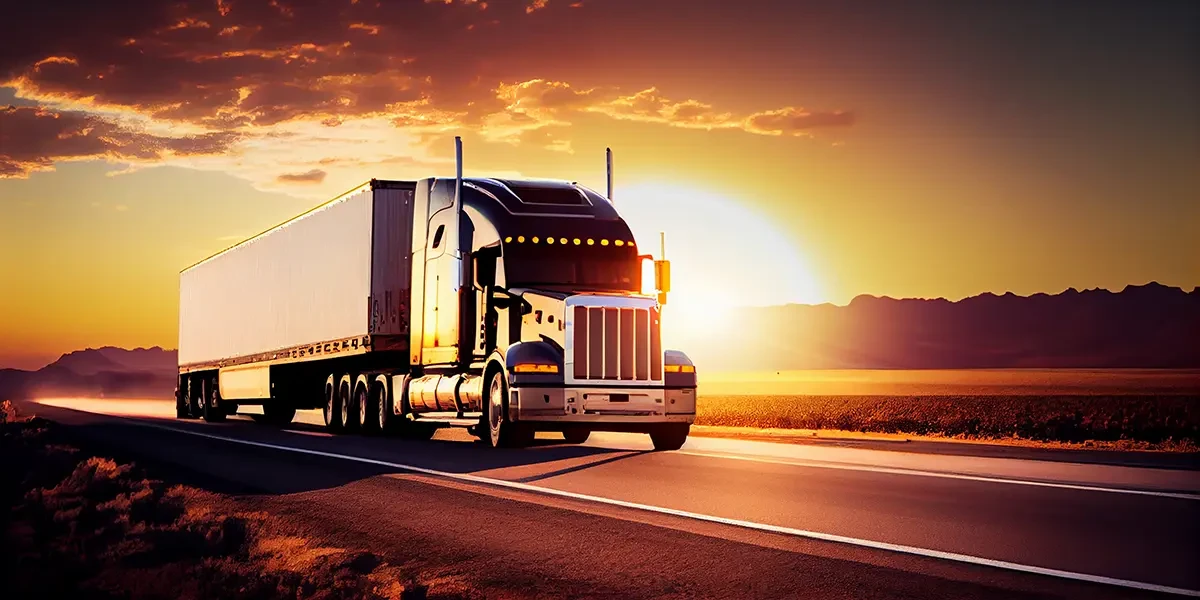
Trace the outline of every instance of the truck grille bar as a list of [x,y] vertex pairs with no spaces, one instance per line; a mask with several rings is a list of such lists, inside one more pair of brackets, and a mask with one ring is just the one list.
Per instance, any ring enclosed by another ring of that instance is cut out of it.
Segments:
[[659,311],[655,308],[575,306],[573,317],[573,372],[575,380],[636,381],[658,381],[662,379],[662,353]]

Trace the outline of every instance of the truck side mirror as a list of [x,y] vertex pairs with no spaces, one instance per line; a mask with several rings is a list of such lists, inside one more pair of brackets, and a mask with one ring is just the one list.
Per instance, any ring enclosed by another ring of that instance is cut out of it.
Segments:
[[665,293],[670,291],[670,260],[654,260],[655,278],[655,288],[659,291]]
[[518,307],[520,314],[523,315],[530,314],[533,310],[532,305],[523,298],[502,287],[496,286],[492,288],[493,290],[492,299],[496,306],[506,308]]

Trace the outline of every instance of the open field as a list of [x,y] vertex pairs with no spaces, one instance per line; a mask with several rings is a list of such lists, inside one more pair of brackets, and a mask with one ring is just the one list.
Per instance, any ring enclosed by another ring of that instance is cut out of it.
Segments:
[[755,372],[699,372],[701,396],[765,395],[772,396],[924,396],[1097,395],[1185,395],[1200,396],[1200,369],[1006,369],[928,370],[847,369]]
[[697,425],[759,428],[831,430],[987,439],[1020,439],[1044,442],[1086,443],[1091,442],[1116,443],[1116,447],[1195,451],[1200,443],[1200,396],[1182,395],[1029,395],[885,396],[717,395],[701,394],[698,401]]

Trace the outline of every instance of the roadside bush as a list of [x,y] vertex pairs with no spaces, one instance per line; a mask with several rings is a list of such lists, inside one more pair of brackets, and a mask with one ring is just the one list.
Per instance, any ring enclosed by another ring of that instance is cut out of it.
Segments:
[[1193,447],[1200,443],[1200,397],[1178,395],[1162,396],[1145,395],[969,396],[712,396],[702,395],[697,402],[697,424],[761,428],[806,429],[832,429],[850,431],[979,438],[1018,438],[1048,442],[1127,441],[1151,444],[1182,443]]

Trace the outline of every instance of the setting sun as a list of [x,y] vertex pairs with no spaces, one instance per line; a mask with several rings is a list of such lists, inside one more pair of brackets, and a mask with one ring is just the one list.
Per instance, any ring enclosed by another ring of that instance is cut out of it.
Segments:
[[[824,301],[818,280],[799,247],[804,241],[793,241],[745,199],[675,183],[636,183],[626,187],[618,187],[614,194],[616,206],[626,218],[641,249],[660,259],[659,232],[666,233],[666,257],[672,262],[672,292],[667,296],[670,318],[665,319],[664,334],[669,341],[685,333],[690,337],[702,337],[723,332],[730,326],[731,309],[740,306],[759,306],[798,303],[812,304]],[[647,260],[642,277],[652,283],[654,273]]]

